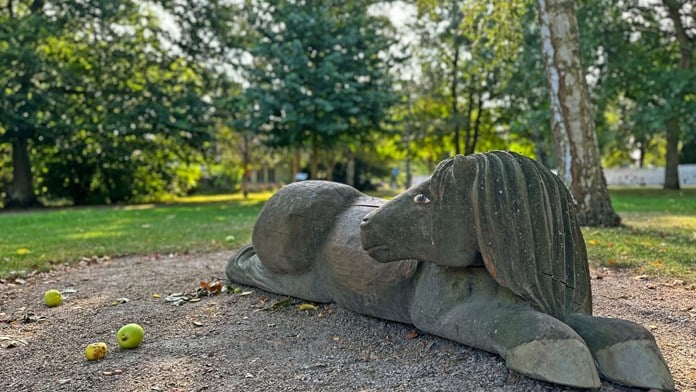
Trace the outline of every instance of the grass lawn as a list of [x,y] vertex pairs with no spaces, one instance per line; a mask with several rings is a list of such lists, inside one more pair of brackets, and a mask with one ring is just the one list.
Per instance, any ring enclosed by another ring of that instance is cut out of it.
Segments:
[[48,209],[23,212],[0,212],[0,277],[7,276],[16,271],[21,275],[32,269],[46,270],[51,264],[75,261],[82,257],[134,254],[164,253],[182,251],[210,251],[235,248],[250,241],[251,228],[264,202],[270,197],[270,192],[251,195],[246,201],[239,195],[229,195],[185,198],[170,204]]
[[696,188],[688,188],[677,191],[667,191],[656,188],[614,188],[610,190],[613,207],[621,215],[624,227],[618,228],[584,228],[583,232],[591,265],[624,268],[632,268],[641,273],[672,276],[691,282],[696,282]]
[[[33,269],[45,270],[55,263],[69,262],[92,256],[161,253],[184,251],[209,251],[236,248],[250,240],[251,227],[264,201],[269,197],[270,193],[253,194],[246,201],[239,195],[206,196],[185,198],[169,204],[81,208],[48,209],[23,212],[0,212],[0,277],[11,275],[16,270],[21,274]],[[622,217],[625,227],[612,229],[583,228],[591,265],[634,269],[638,273],[673,276],[689,282],[696,282],[696,187],[674,192],[648,188],[619,188],[610,190],[614,207]]]

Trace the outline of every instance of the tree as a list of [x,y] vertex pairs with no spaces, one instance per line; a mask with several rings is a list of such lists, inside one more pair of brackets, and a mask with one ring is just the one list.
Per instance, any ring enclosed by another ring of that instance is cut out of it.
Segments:
[[0,79],[7,87],[0,92],[0,125],[5,131],[0,136],[0,143],[12,143],[14,176],[7,204],[22,207],[36,204],[35,173],[41,173],[39,180],[46,194],[71,198],[75,204],[135,200],[149,194],[182,188],[176,184],[186,165],[209,138],[210,108],[203,100],[204,91],[196,63],[177,57],[163,45],[160,23],[153,12],[130,3],[93,0],[86,5],[81,0],[50,3],[35,0],[30,2],[10,2],[0,13],[5,34],[0,40],[0,61],[4,62]]
[[38,204],[33,187],[33,178],[29,156],[30,141],[39,134],[49,112],[47,108],[50,98],[46,94],[36,93],[46,88],[41,88],[51,76],[52,70],[41,60],[41,55],[37,50],[41,42],[55,30],[56,23],[44,17],[43,10],[44,4],[43,0],[34,0],[30,2],[7,2],[7,6],[0,10],[0,31],[2,35],[0,39],[0,85],[4,86],[0,91],[0,128],[4,129],[0,134],[0,143],[9,143],[11,147],[12,167],[12,179],[7,196],[7,206],[31,207]]
[[[444,117],[446,121],[440,125],[438,132],[449,135],[454,154],[470,154],[476,151],[482,138],[496,139],[493,125],[500,119],[496,117],[497,100],[501,98],[505,84],[510,76],[512,60],[517,55],[520,39],[520,24],[509,22],[519,18],[522,2],[489,0],[480,2],[447,1],[443,2],[417,1],[419,19],[414,27],[420,40],[418,54],[423,82],[428,87],[422,90],[422,97],[427,97],[433,103],[430,107],[441,112],[434,117]],[[490,131],[485,135],[486,128]]]
[[533,143],[535,159],[548,168],[552,168],[556,166],[553,150],[553,144],[550,130],[549,97],[546,86],[546,75],[544,71],[544,59],[541,49],[537,14],[534,3],[527,3],[527,8],[521,17],[520,22],[522,26],[522,40],[518,54],[512,63],[512,73],[505,86],[504,93],[505,101],[504,114],[510,125],[510,133]]
[[551,107],[552,131],[554,141],[558,174],[571,191],[578,205],[578,219],[581,225],[596,226],[620,226],[620,218],[613,210],[601,164],[591,105],[581,57],[579,35],[573,2],[554,0],[537,0],[537,5],[541,37],[542,51],[544,55]]
[[[654,161],[656,157],[665,162],[665,188],[678,187],[679,182],[677,169],[680,141],[690,141],[688,129],[695,126],[696,101],[693,97],[693,86],[696,82],[696,75],[692,70],[693,56],[693,37],[696,31],[693,19],[688,16],[689,2],[668,1],[647,3],[636,0],[619,2],[605,0],[592,2],[583,2],[579,9],[579,22],[583,28],[584,53],[596,78],[593,97],[600,110],[618,118],[606,137],[615,153],[620,152],[626,155],[635,150],[640,152],[640,160]],[[659,155],[648,157],[644,155],[666,145],[666,154],[660,150]]]
[[[689,36],[682,20],[682,10],[684,14],[684,18],[688,18],[688,14],[687,3],[690,3],[691,12],[694,12],[694,6],[693,2],[684,1],[683,3],[676,0],[662,0],[662,2],[667,9],[669,18],[672,23],[672,33],[678,44],[679,52],[679,58],[677,67],[677,72],[680,82],[685,83],[678,87],[683,97],[683,89],[690,85],[690,94],[693,94],[693,84],[695,77],[690,73],[693,67],[694,43],[694,39],[693,35]],[[682,124],[681,117],[685,114],[688,116],[688,113],[677,113],[672,113],[667,123],[667,151],[665,171],[665,178],[664,189],[680,189],[680,183],[678,171],[679,157],[679,142],[682,131]],[[693,27],[694,22],[694,18],[692,14],[690,18]]]
[[390,62],[388,49],[393,41],[389,36],[389,21],[368,14],[369,1],[342,2],[334,0],[308,1],[282,1],[247,1],[249,22],[258,38],[248,50],[254,59],[244,74],[251,84],[245,91],[252,117],[239,122],[236,129],[249,129],[264,135],[267,143],[274,146],[309,149],[311,158],[310,169],[312,178],[318,178],[319,152],[339,144],[359,140],[372,130],[378,129],[388,109],[396,100],[388,72]]

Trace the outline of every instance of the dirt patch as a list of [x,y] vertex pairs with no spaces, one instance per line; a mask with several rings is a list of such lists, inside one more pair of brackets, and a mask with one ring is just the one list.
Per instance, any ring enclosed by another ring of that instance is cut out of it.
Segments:
[[[245,287],[249,294],[221,294],[176,306],[164,300],[168,294],[195,290],[201,281],[224,280],[224,266],[233,251],[208,254],[128,257],[68,267],[28,278],[24,284],[0,283],[0,338],[12,337],[16,342],[6,349],[0,339],[0,384],[5,391],[199,391],[212,390],[235,391],[569,391],[573,390],[535,381],[507,370],[500,357],[419,332],[411,326],[362,316],[330,304],[318,304],[316,309],[299,310],[300,301]],[[612,271],[593,272],[595,315],[628,318],[652,329],[681,391],[696,391],[696,292],[680,282],[648,278],[642,279]],[[143,344],[135,350],[120,350],[114,338],[119,327],[132,321],[141,324],[147,332]],[[111,349],[105,360],[89,362],[82,356],[86,344],[104,340]],[[65,295],[64,305],[49,309],[42,304],[43,293],[50,288],[76,291]],[[601,391],[630,391],[604,381]]]

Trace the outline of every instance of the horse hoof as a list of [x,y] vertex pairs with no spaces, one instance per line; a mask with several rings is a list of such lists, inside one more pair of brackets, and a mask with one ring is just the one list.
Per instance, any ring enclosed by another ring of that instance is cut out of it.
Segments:
[[558,384],[581,388],[598,388],[601,384],[592,356],[588,348],[581,340],[571,339],[549,339],[545,340],[537,340],[522,344],[510,350],[505,357],[507,366],[511,369],[533,378]]
[[674,390],[674,382],[670,372],[654,341],[645,339],[640,340],[631,340],[614,344],[603,349],[597,350],[596,355],[599,371],[607,379],[628,386],[651,389],[668,390]]

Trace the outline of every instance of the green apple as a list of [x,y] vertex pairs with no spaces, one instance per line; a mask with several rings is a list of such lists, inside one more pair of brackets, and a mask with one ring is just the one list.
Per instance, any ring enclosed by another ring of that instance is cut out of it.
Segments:
[[103,342],[99,342],[95,343],[90,343],[85,349],[84,354],[87,360],[98,360],[103,359],[106,355],[108,351],[108,346]]
[[53,307],[61,305],[62,301],[62,295],[60,291],[53,289],[49,290],[44,293],[44,301],[45,305],[49,307]]
[[133,323],[121,327],[117,333],[117,339],[118,343],[121,348],[130,349],[138,347],[141,343],[143,339],[144,335],[144,330],[140,325]]

